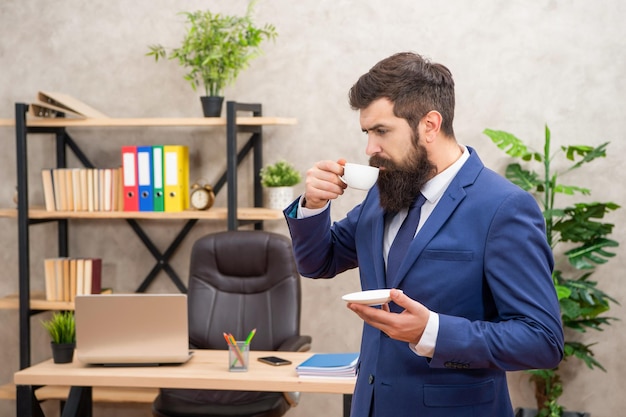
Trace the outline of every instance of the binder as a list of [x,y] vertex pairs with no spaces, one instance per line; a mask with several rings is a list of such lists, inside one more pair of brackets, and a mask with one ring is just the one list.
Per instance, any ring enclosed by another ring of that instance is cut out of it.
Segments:
[[189,207],[189,180],[188,157],[188,147],[181,145],[164,145],[164,172],[165,212],[172,212],[183,211]]
[[164,211],[164,190],[163,179],[163,145],[157,145],[152,147],[152,165],[153,169],[152,172],[153,176],[152,180],[153,190],[153,203],[154,201],[153,210],[156,211]]
[[139,211],[154,211],[153,191],[152,180],[152,146],[137,146],[137,175],[139,207]]
[[138,189],[137,176],[137,146],[122,146],[123,187],[124,193],[124,211],[139,211]]

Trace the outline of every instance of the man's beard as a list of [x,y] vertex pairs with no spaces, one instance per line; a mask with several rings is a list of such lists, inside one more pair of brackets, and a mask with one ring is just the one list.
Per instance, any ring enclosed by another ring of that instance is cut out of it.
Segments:
[[436,168],[428,159],[427,153],[424,147],[418,144],[412,147],[406,158],[399,165],[390,160],[375,155],[370,158],[369,165],[386,168],[381,170],[377,181],[380,195],[380,204],[385,211],[390,212],[396,212],[409,207],[419,194],[422,187],[436,172]]

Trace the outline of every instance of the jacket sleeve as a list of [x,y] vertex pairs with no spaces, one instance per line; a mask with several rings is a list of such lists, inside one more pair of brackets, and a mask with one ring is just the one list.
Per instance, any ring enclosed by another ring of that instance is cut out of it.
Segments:
[[484,257],[484,277],[496,310],[494,320],[471,320],[457,316],[440,314],[440,327],[434,356],[430,362],[430,367],[461,368],[497,368],[509,371],[525,369],[544,369],[556,367],[563,357],[563,331],[560,318],[560,311],[551,276],[553,264],[552,252],[545,238],[545,226],[539,209],[533,197],[526,193],[515,193],[506,198],[496,212],[489,230]]
[[344,219],[331,225],[330,206],[319,214],[299,220],[292,215],[295,211],[294,206],[298,204],[299,199],[283,210],[291,236],[298,270],[301,275],[312,278],[331,278],[344,271],[358,266],[354,238],[354,232],[356,223],[360,214],[360,205],[351,210]]

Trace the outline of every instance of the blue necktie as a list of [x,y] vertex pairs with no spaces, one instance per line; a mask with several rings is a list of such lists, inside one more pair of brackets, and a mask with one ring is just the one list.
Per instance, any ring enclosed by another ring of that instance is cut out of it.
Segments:
[[386,283],[390,287],[393,282],[398,270],[406,255],[407,250],[415,235],[420,219],[421,208],[426,199],[421,193],[410,207],[407,216],[403,222],[390,248],[387,261]]

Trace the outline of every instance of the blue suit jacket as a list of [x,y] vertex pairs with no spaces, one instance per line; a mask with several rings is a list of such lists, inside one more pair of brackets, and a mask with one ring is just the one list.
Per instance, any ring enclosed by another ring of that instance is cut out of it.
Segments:
[[[369,325],[364,324],[358,375],[352,405],[352,416],[453,417],[513,417],[504,371],[555,367],[563,356],[563,336],[558,303],[551,277],[553,262],[551,250],[546,241],[543,216],[533,196],[483,166],[474,150],[470,149],[471,155],[452,182],[412,243],[393,285],[441,316],[434,358],[430,359],[418,356],[405,343],[394,340]],[[288,215],[293,212],[295,202],[285,210],[300,274],[307,277],[330,278],[348,269],[358,267],[363,290],[386,288],[383,252],[384,213],[380,206],[378,188],[373,188],[362,203],[350,211],[345,218],[331,225],[329,211],[304,219],[295,219]],[[399,307],[392,303],[391,310],[400,311]]]

